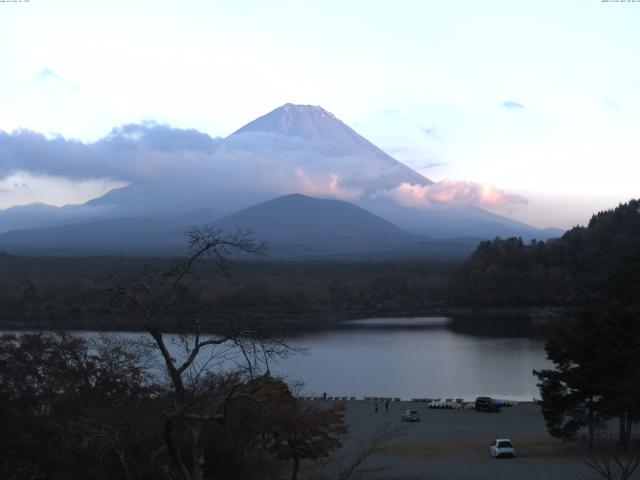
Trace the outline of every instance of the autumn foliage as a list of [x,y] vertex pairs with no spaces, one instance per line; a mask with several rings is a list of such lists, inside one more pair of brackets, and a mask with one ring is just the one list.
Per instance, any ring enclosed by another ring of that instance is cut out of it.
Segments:
[[[203,478],[229,479],[274,478],[296,476],[301,461],[323,458],[340,445],[340,436],[346,432],[341,405],[325,409],[311,407],[296,399],[285,382],[265,375],[247,380],[236,374],[211,376],[195,385],[187,382],[185,398],[191,408],[179,419],[175,414],[176,397],[172,387],[155,377],[148,365],[148,353],[138,346],[106,336],[98,340],[63,334],[40,333],[36,334],[0,336],[0,479],[62,479],[77,478],[116,479],[175,478],[172,459],[165,440],[167,420],[173,420],[172,440],[178,454],[190,469],[191,437],[194,416],[199,413],[198,421],[202,428],[201,442],[204,448]],[[205,406],[221,399],[221,410],[208,410]],[[217,414],[207,417],[203,414],[210,411]]]

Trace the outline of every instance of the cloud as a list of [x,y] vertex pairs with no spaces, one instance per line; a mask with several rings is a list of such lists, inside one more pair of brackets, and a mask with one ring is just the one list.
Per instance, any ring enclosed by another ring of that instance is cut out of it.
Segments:
[[62,177],[74,180],[105,178],[129,182],[153,180],[163,176],[169,177],[181,171],[188,170],[189,163],[206,164],[219,141],[195,130],[184,130],[151,123],[145,123],[138,125],[126,125],[113,129],[109,135],[95,143],[87,143],[59,136],[48,138],[39,133],[27,130],[20,130],[10,134],[0,131],[0,180],[17,172]]
[[49,68],[42,68],[35,76],[35,85],[40,91],[45,90],[48,94],[59,95],[72,95],[82,93],[83,89],[78,85],[61,76],[56,70]]
[[524,105],[516,102],[515,101],[507,100],[500,105],[503,107],[509,109],[525,109]]
[[37,78],[42,79],[53,79],[58,81],[62,80],[60,76],[57,72],[52,69],[48,68],[44,68],[38,73]]
[[[376,149],[354,150],[351,145],[334,144],[323,140],[310,140],[262,132],[233,135],[225,139],[215,138],[193,129],[181,129],[149,122],[139,124],[127,124],[114,129],[105,137],[91,144],[61,137],[47,138],[39,133],[23,130],[10,134],[0,131],[0,182],[21,174],[28,175],[32,184],[38,176],[56,178],[77,184],[91,180],[154,185],[173,191],[178,189],[186,194],[203,198],[247,197],[256,194],[264,196],[298,193],[357,201],[385,195],[408,207],[422,208],[446,204],[496,207],[526,203],[526,199],[489,186],[471,182],[444,181],[432,185],[402,164],[393,162]],[[434,168],[441,164],[422,159],[420,169]]]
[[[0,180],[0,216],[3,209],[18,205],[26,205],[40,202],[52,205],[76,204],[85,202],[103,194],[114,188],[122,187],[126,184],[99,179],[80,181],[71,180],[64,178],[39,175],[35,176],[24,173],[19,173]],[[0,219],[0,231],[5,231],[7,226]],[[99,214],[104,212],[94,208],[94,214]],[[85,213],[89,213],[88,207]],[[78,207],[74,208],[78,211]]]
[[363,194],[363,189],[355,187],[348,187],[341,184],[339,174],[335,173],[313,177],[309,176],[302,168],[297,168],[295,172],[298,180],[298,193],[302,193],[315,196],[325,196],[334,197],[347,200],[358,200]]
[[166,125],[159,125],[152,122],[144,122],[140,124],[127,124],[115,129],[104,139],[98,142],[98,147],[103,146],[110,149],[133,150],[147,150],[165,152],[191,152],[209,154],[213,153],[216,145],[216,140],[205,134],[193,129],[179,129],[170,127]]
[[438,135],[437,129],[434,127],[419,127],[420,132],[425,136],[428,137],[433,137]]
[[430,208],[441,205],[454,205],[458,206],[473,205],[490,208],[498,208],[527,203],[527,199],[517,194],[511,194],[486,184],[466,181],[443,181],[428,185],[416,185],[408,183],[402,183],[385,194],[393,198],[399,203],[406,206],[416,208]]
[[356,155],[347,147],[320,140],[311,141],[277,134],[260,132],[232,136],[225,139],[215,138],[195,130],[180,129],[148,122],[140,124],[128,124],[114,129],[104,138],[90,144],[61,137],[48,138],[37,132],[22,130],[10,134],[0,131],[0,180],[20,172],[25,174],[47,176],[77,181],[92,179],[106,179],[131,183],[176,185],[182,188],[252,191],[260,191],[275,194],[297,192],[351,199],[355,199],[361,194],[363,185],[374,185],[374,189],[391,187],[398,184],[400,180],[392,180],[403,167],[371,159],[371,151]]
[[421,164],[416,165],[416,167],[422,170],[434,168],[447,165],[443,162],[426,162]]

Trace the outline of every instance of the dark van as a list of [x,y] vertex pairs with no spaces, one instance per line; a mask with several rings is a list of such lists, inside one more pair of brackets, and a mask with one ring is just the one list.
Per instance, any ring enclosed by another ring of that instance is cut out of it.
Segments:
[[477,397],[475,404],[475,409],[478,411],[490,412],[493,413],[500,412],[501,408],[491,397]]

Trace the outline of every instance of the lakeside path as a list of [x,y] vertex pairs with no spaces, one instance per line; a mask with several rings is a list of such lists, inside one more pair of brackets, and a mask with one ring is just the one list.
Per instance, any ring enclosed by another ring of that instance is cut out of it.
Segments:
[[[385,413],[384,403],[378,402],[379,413],[374,413],[374,403],[369,401],[347,401],[346,417],[349,433],[345,443],[345,450],[349,451],[359,439],[369,438],[386,426],[394,429],[401,428],[401,434],[388,442],[386,447],[367,460],[366,468],[384,468],[370,478],[437,480],[475,479],[480,480],[550,480],[588,480],[601,478],[581,462],[582,449],[578,444],[561,442],[547,435],[544,420],[538,406],[529,402],[521,403],[514,407],[505,408],[499,413],[481,413],[474,410],[444,410],[428,409],[425,403],[413,402],[390,402],[390,413]],[[489,444],[497,437],[512,438],[517,454],[515,459],[494,459],[489,456]],[[416,410],[420,412],[421,421],[414,423],[401,422],[400,415],[405,410]],[[331,404],[320,400],[316,402]]]

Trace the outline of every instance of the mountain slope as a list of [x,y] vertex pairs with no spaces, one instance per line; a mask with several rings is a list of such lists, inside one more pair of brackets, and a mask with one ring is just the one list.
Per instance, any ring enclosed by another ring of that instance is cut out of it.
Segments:
[[330,143],[336,151],[342,155],[348,155],[367,156],[394,169],[398,169],[403,178],[397,178],[396,182],[402,181],[422,185],[434,183],[395,159],[360,135],[347,125],[332,114],[319,106],[303,105],[296,105],[288,103],[260,117],[244,126],[233,133],[232,138],[244,134],[256,133],[277,134],[283,136],[301,138],[308,141],[323,142]]
[[74,224],[45,228],[11,231],[0,235],[0,249],[14,253],[45,254],[98,254],[139,253],[147,252],[151,254],[158,254],[158,249],[171,248],[176,248],[180,242],[179,235],[175,234],[168,235],[169,231],[166,220],[131,218],[120,219],[97,220]]
[[220,215],[210,209],[201,209],[173,217],[138,218],[134,217],[100,219],[55,226],[8,231],[0,235],[0,250],[16,253],[43,254],[137,254],[150,255],[183,253],[188,243],[183,233],[192,226],[209,223]]
[[375,214],[387,219],[402,228],[413,233],[439,239],[465,237],[483,239],[492,239],[496,237],[521,237],[526,240],[534,239],[543,240],[560,236],[564,231],[557,229],[539,229],[523,223],[488,211],[473,205],[465,206],[453,206],[445,205],[424,209],[404,207],[386,198],[376,197],[359,200],[359,205]]
[[332,175],[337,175],[342,186],[359,188],[366,193],[371,193],[377,190],[393,188],[403,182],[419,185],[429,185],[433,182],[395,159],[360,135],[331,113],[318,106],[286,104],[249,123],[229,136],[220,148],[220,152],[236,149],[256,152],[262,150],[281,157],[285,164],[294,162],[296,167],[309,170],[309,174],[328,178]]
[[477,245],[478,240],[462,239],[435,240],[412,234],[381,218],[351,203],[338,200],[312,198],[298,193],[277,198],[243,210],[213,223],[214,227],[229,231],[238,229],[251,231],[256,239],[270,242],[269,256],[273,258],[329,258],[362,259],[403,258],[419,257],[442,260],[460,260],[470,254]]
[[109,209],[112,215],[129,215],[142,216],[172,213],[207,206],[230,213],[279,195],[301,192],[316,196],[330,196],[352,199],[364,195],[372,195],[381,190],[390,189],[403,182],[420,185],[430,185],[431,181],[388,155],[321,107],[287,104],[249,123],[225,139],[220,139],[213,151],[204,158],[201,170],[187,178],[179,176],[167,183],[132,184],[112,191],[87,203],[91,207],[99,206]]
[[[371,250],[382,249],[414,242],[417,238],[388,222],[348,202],[316,199],[301,195],[291,195],[269,200],[212,223],[217,228],[230,231],[240,228],[252,230],[257,239],[269,241],[277,245],[278,254],[288,255],[290,250],[295,246],[296,253],[326,253],[335,254],[359,248]],[[205,224],[214,218],[212,210],[194,211],[182,217],[102,219],[52,227],[11,231],[0,235],[0,248],[13,252],[64,253],[179,253],[184,250],[186,243],[183,233],[190,224]]]
[[349,255],[356,253],[377,253],[392,250],[398,250],[417,243],[421,238],[411,234],[351,203],[339,200],[313,198],[299,194],[293,194],[274,199],[248,208],[213,223],[214,227],[228,231],[239,229],[251,231],[254,237],[259,240],[267,240],[270,244],[270,256],[287,258],[304,256]]
[[299,194],[293,194],[274,199],[248,208],[218,221],[214,222],[214,226],[227,230],[238,228],[248,229],[259,235],[271,240],[307,238],[336,238],[365,237],[369,238],[382,237],[413,238],[414,237],[391,223],[363,209],[345,201],[329,199],[318,199]]
[[[269,255],[273,258],[391,258],[418,256],[443,259],[462,258],[471,252],[478,242],[434,241],[411,234],[357,206],[340,200],[321,199],[295,194],[281,197],[253,206],[209,224],[214,228],[226,231],[249,230],[257,241],[267,240],[270,245]],[[182,254],[186,246],[185,230],[192,224],[201,224],[212,213],[206,209],[177,218],[130,218],[106,219],[47,228],[11,231],[0,235],[0,249],[11,253],[71,255],[103,254],[168,255]]]
[[219,213],[218,218],[279,196],[300,193],[315,197],[347,200],[411,233],[439,239],[462,237],[486,239],[497,236],[545,239],[558,233],[537,229],[471,205],[427,199],[421,205],[398,196],[403,187],[424,192],[439,188],[443,182],[434,183],[381,150],[323,108],[316,106],[286,104],[249,123],[226,138],[213,138],[200,132],[149,125],[130,125],[115,129],[106,139],[84,146],[82,152],[103,163],[106,157],[114,165],[133,163],[142,178],[81,205],[71,205],[59,208],[48,206],[16,207],[0,212],[0,232],[24,228],[37,228],[117,218],[178,218],[195,209],[210,208]]
[[20,205],[8,208],[4,210],[0,210],[0,233],[13,230],[44,227],[59,224],[63,224],[89,220],[95,218],[103,213],[103,209],[99,208],[92,208],[85,205],[70,205],[58,207],[41,203],[35,203],[27,205]]

